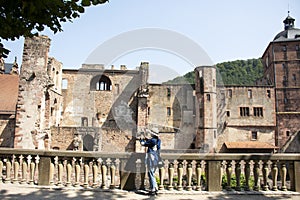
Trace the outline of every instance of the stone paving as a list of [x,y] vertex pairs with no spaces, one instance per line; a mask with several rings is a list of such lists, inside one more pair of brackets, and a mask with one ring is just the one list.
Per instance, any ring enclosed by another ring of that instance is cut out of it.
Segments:
[[140,191],[130,192],[116,189],[114,190],[92,189],[72,188],[68,188],[44,187],[24,185],[8,184],[0,184],[0,200],[31,200],[42,199],[65,200],[71,199],[80,200],[98,199],[105,200],[119,200],[123,199],[130,200],[156,199],[179,200],[251,200],[255,199],[256,200],[300,200],[300,193],[290,192],[284,192],[280,191],[276,192],[272,191],[262,192],[209,192],[201,191],[203,192],[190,191],[192,192],[184,191],[159,191],[158,196],[152,196],[146,195],[145,191]]

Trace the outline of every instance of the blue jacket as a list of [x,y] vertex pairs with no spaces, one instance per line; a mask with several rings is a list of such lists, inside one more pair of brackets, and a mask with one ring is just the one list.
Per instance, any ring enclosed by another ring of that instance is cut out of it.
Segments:
[[149,148],[147,150],[146,161],[145,159],[146,164],[150,167],[156,167],[158,163],[159,159],[161,144],[161,140],[158,138],[153,137],[150,139],[144,140],[140,140],[141,145]]

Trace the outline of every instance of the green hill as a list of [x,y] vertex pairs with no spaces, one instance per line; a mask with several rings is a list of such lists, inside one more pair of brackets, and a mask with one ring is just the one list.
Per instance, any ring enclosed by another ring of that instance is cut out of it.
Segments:
[[[263,67],[260,57],[259,59],[255,59],[239,60],[224,62],[216,64],[216,66],[218,70],[217,80],[218,84],[233,85],[254,85],[256,80],[262,77],[263,73]],[[172,84],[176,84],[187,83],[194,84],[194,78],[195,76],[193,71],[187,73],[183,76],[180,76],[166,82],[164,83]]]

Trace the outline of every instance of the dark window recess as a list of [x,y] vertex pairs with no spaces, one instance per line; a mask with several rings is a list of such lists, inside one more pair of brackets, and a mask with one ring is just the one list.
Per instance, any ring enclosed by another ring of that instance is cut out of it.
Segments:
[[256,117],[263,117],[263,108],[261,107],[254,107],[253,110],[253,115]]
[[240,116],[244,117],[245,116],[250,116],[250,114],[249,107],[240,107]]
[[252,131],[251,134],[251,140],[257,140],[258,137],[257,132],[258,131]]

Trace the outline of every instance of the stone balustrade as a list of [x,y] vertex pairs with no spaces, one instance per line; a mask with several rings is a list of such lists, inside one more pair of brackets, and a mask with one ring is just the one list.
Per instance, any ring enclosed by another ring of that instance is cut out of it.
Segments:
[[[117,188],[125,190],[146,189],[148,184],[144,160],[145,154],[141,153],[113,153],[91,152],[67,151],[56,151],[32,150],[0,148],[0,184],[10,183],[17,184],[33,184],[57,187],[74,187],[93,188],[112,189]],[[226,190],[247,191],[251,190],[258,191],[262,190],[267,191],[287,190],[300,192],[300,154],[207,154],[185,153],[161,153],[166,165],[158,170],[157,174],[159,190],[216,191]]]

